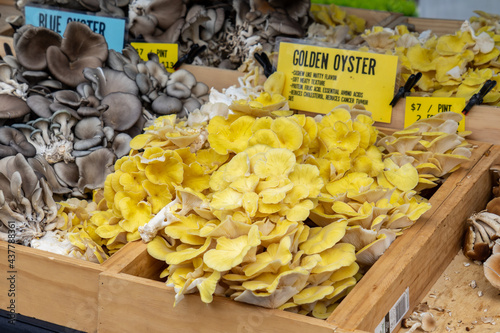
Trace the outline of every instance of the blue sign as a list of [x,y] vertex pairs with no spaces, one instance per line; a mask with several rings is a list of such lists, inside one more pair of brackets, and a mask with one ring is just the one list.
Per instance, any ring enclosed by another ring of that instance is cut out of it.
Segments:
[[77,21],[85,24],[94,32],[104,36],[109,48],[121,53],[124,46],[126,22],[125,18],[119,18],[102,16],[90,15],[83,12],[64,10],[57,10],[43,7],[25,6],[25,24],[30,24],[34,26],[47,28],[58,33],[62,36],[66,28],[67,23],[73,21]]

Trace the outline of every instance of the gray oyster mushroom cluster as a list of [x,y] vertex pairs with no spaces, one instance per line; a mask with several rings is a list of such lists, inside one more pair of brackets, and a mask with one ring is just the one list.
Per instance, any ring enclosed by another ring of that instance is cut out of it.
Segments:
[[53,198],[51,189],[41,174],[37,174],[23,155],[19,154],[15,156],[10,156],[0,160],[0,240],[13,242],[25,245],[29,245],[32,239],[43,235],[46,230],[54,230],[57,226],[57,206]]
[[79,0],[75,1],[63,0],[18,0],[17,5],[20,9],[28,3],[54,5],[60,7],[94,12],[99,14],[121,17],[128,17],[128,29],[130,40],[142,40],[153,43],[178,43],[180,55],[187,53],[194,44],[207,46],[207,50],[195,59],[195,63],[209,66],[236,69],[251,57],[253,57],[252,47],[260,46],[265,53],[273,50],[276,36],[284,36],[300,38],[304,37],[308,27],[312,22],[309,16],[310,0],[222,0],[218,1],[168,0]]
[[157,0],[135,0],[130,3],[129,18],[129,31],[132,38],[142,38],[149,42],[164,42],[169,43],[178,42],[180,54],[187,53],[193,44],[207,45],[207,50],[197,61],[204,65],[234,69],[241,65],[251,54],[251,48],[260,44],[265,52],[271,52],[274,47],[276,36],[303,37],[308,26],[311,22],[308,15],[311,2],[302,0],[287,1],[271,0],[267,1],[247,0],[238,0],[211,2],[207,1]]
[[172,114],[184,117],[207,101],[209,89],[207,85],[197,81],[193,74],[182,69],[170,74],[153,53],[147,61],[142,60],[134,48],[127,46],[121,53],[108,49],[103,37],[90,31],[86,25],[76,22],[69,22],[63,38],[48,29],[30,26],[24,26],[16,32],[14,39],[15,57],[8,55],[0,65],[0,74],[5,73],[5,82],[12,87],[22,87],[26,93],[15,95],[16,89],[10,88],[9,93],[0,94],[0,114],[5,114],[5,120],[0,130],[0,158],[20,154],[34,161],[30,163],[36,172],[43,174],[50,189],[60,197],[87,197],[92,190],[103,187],[106,176],[113,171],[114,161],[130,153],[130,141],[158,116]]
[[[138,90],[138,95],[146,109],[150,110],[156,114],[161,115],[177,114],[179,118],[185,117],[191,112],[201,107],[208,99],[209,87],[204,83],[198,82],[193,74],[184,69],[180,69],[173,73],[169,73],[160,62],[158,56],[152,53],[148,55],[149,60],[145,61],[141,60],[136,50],[130,46],[126,46],[122,53],[111,50],[107,62],[110,71],[121,74],[120,80],[135,82],[135,86]],[[88,77],[92,82],[93,86],[97,88],[102,79],[98,79],[101,73],[94,73],[94,80],[90,74]]]

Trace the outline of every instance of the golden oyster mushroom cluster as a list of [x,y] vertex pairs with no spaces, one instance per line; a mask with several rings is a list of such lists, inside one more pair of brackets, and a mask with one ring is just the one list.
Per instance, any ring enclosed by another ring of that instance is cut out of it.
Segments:
[[[126,243],[142,238],[150,255],[167,264],[161,275],[176,292],[176,302],[181,301],[185,294],[199,292],[202,301],[210,303],[215,295],[230,297],[238,301],[326,318],[359,279],[362,272],[376,260],[403,229],[408,227],[430,208],[430,204],[416,193],[420,173],[410,161],[383,154],[384,147],[377,147],[378,131],[366,110],[341,106],[324,115],[312,117],[301,114],[274,116],[282,104],[271,107],[273,96],[281,93],[283,86],[282,75],[272,75],[262,87],[249,90],[261,92],[245,99],[238,98],[227,104],[208,103],[186,120],[177,120],[175,115],[160,117],[140,135],[131,140],[131,153],[117,161],[114,172],[106,178],[104,190],[94,196],[95,212],[80,223],[94,241],[112,254]],[[271,103],[261,103],[268,98],[264,94],[271,96]],[[251,103],[262,96],[259,103]]]
[[460,29],[453,34],[438,36],[428,30],[421,33],[409,32],[406,26],[398,26],[394,29],[377,26],[365,31],[362,36],[368,45],[359,50],[370,50],[397,55],[400,59],[402,79],[406,80],[411,73],[422,72],[422,77],[416,85],[415,91],[438,97],[462,97],[468,100],[474,94],[478,92],[487,80],[497,81],[497,86],[484,97],[484,104],[498,105],[500,99],[499,80],[499,65],[498,58],[500,54],[500,35],[497,28],[498,22],[481,20],[482,25],[476,20],[470,20],[474,23],[465,20]]
[[331,43],[335,45],[346,42],[350,40],[364,31],[367,22],[362,18],[348,13],[340,7],[334,4],[327,5],[311,4],[310,13],[315,22],[308,27],[307,38],[312,38],[319,41]]
[[418,172],[418,186],[414,189],[419,192],[425,189],[432,188],[438,185],[446,175],[458,169],[462,163],[468,160],[472,153],[473,146],[464,139],[468,135],[472,132],[466,131],[457,133],[458,127],[458,123],[464,117],[460,114],[452,112],[443,112],[431,118],[423,119],[409,126],[403,130],[392,133],[392,135],[381,138],[378,142],[379,146],[385,148],[385,156],[397,163],[404,161],[413,165]]

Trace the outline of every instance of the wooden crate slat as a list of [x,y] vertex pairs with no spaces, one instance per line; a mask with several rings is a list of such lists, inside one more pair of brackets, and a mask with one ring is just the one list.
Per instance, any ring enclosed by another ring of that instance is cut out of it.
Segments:
[[[123,273],[116,274],[109,272],[103,272],[100,277],[99,308],[99,332],[122,332],[129,331],[131,327],[141,327],[141,330],[152,332],[174,331],[207,333],[220,332],[255,332],[264,333],[281,332],[285,333],[300,332],[331,333],[335,332],[342,333],[347,332],[320,320],[279,310],[273,310],[256,307],[216,296],[211,304],[205,304],[199,299],[199,295],[187,295],[177,306],[173,307],[175,293],[172,288],[166,287],[164,282],[154,281]],[[145,249],[146,244],[138,243]],[[355,333],[367,333],[359,330]]]
[[[97,326],[98,276],[104,269],[97,264],[19,245],[15,245],[15,255],[16,295],[15,300],[16,312],[26,316],[54,323],[59,325],[89,332],[96,332]],[[0,281],[0,289],[4,291],[0,298],[0,307],[6,310],[10,299],[6,297],[9,289],[9,282],[4,275]],[[0,257],[6,260],[0,260],[0,271],[4,272],[11,271],[7,263],[8,244],[0,241]]]

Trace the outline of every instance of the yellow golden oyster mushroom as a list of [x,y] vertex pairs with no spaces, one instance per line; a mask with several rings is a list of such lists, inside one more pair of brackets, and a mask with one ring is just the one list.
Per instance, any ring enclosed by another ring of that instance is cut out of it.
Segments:
[[326,189],[330,195],[337,198],[341,198],[350,194],[351,193],[360,193],[365,191],[369,189],[372,184],[374,180],[365,173],[358,172],[354,172],[346,175],[342,178],[326,184]]
[[270,244],[266,251],[256,255],[256,261],[249,264],[243,266],[243,271],[246,276],[254,276],[254,275],[268,272],[275,273],[279,270],[279,268],[288,264],[292,259],[292,255],[290,251],[291,241],[291,237],[283,237],[279,243],[274,243]]
[[223,237],[218,238],[216,248],[208,251],[204,254],[203,258],[206,265],[211,268],[218,271],[226,271],[242,263],[245,257],[253,247],[260,245],[260,236],[257,226],[252,226],[249,231],[248,235],[244,235],[234,239],[230,239]]
[[465,32],[459,31],[454,35],[446,35],[439,37],[437,42],[436,49],[437,53],[445,56],[454,55],[462,53],[470,46],[474,45],[475,42],[471,35],[468,31]]
[[230,118],[226,119],[220,116],[212,118],[207,128],[209,134],[208,139],[211,147],[218,153],[224,155],[228,154],[230,152],[238,153],[244,151],[247,147],[249,138],[252,136],[252,127],[255,121],[254,117],[244,116],[234,119]]
[[176,265],[186,263],[193,259],[203,255],[208,249],[212,241],[210,237],[206,239],[204,244],[198,247],[194,246],[191,246],[187,244],[181,244],[177,246],[173,252],[165,254],[165,260],[167,264],[172,265]]
[[285,76],[284,72],[276,71],[270,75],[266,80],[264,83],[264,90],[269,93],[272,94],[281,94],[283,90],[285,82]]
[[383,174],[387,180],[392,186],[402,191],[408,191],[413,189],[418,183],[418,171],[411,163],[407,163],[399,167],[392,159],[388,158],[384,160],[385,170]]
[[299,248],[307,254],[314,254],[319,253],[331,247],[337,243],[345,235],[345,231],[347,224],[347,220],[332,223],[324,227],[316,227],[310,229],[308,238],[306,241],[299,245]]
[[148,242],[147,246],[147,250],[148,254],[152,256],[154,258],[161,261],[166,261],[165,257],[167,253],[170,253],[174,251],[173,247],[162,237],[160,236],[156,236],[152,241]]

